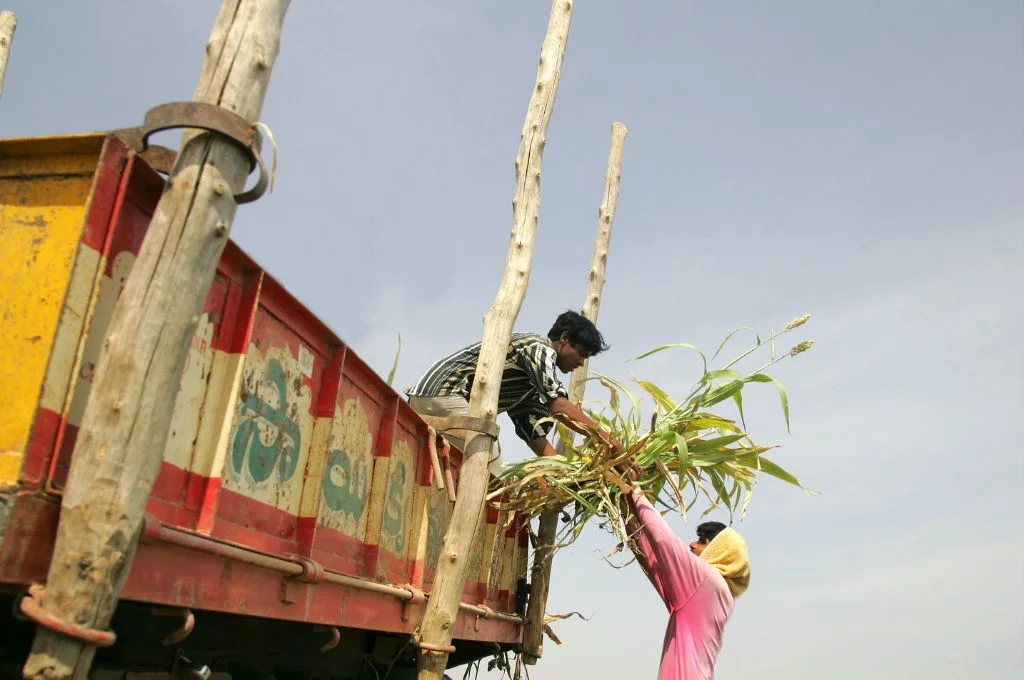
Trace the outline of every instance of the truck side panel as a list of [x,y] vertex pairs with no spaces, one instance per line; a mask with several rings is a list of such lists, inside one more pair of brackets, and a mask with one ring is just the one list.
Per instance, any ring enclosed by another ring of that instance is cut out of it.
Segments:
[[[205,302],[181,379],[162,467],[149,501],[147,526],[123,598],[142,602],[410,634],[422,615],[422,603],[405,604],[399,585],[428,591],[453,508],[446,491],[435,488],[426,425],[390,387],[320,321],[233,243],[228,243]],[[1,311],[16,322],[0,326],[0,400],[12,417],[0,419],[0,488],[15,491],[7,528],[0,527],[0,582],[23,583],[45,579],[63,489],[106,329],[163,187],[163,179],[113,137],[95,136],[0,142],[0,235],[6,244],[0,256],[0,285],[12,292]],[[517,582],[525,575],[526,533],[514,519],[490,510],[483,535],[476,540],[463,602],[499,612],[514,612]],[[519,640],[516,616],[483,617],[466,610],[456,623],[456,638],[507,643]],[[453,450],[450,457],[456,490],[461,453]]]

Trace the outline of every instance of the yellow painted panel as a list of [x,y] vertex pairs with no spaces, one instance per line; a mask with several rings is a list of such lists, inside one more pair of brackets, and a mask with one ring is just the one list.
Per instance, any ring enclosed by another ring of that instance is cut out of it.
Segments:
[[234,410],[241,387],[244,369],[244,355],[228,353],[214,350],[206,398],[199,427],[191,470],[205,477],[221,478],[230,444]]
[[[100,252],[81,243],[71,276],[52,350],[45,380],[39,402],[40,407],[58,413],[63,413],[68,394],[69,386],[75,382],[72,378],[78,348],[88,315],[94,281],[103,264]],[[80,419],[73,422],[76,426],[80,423]]]
[[[297,360],[287,347],[272,347],[263,352],[251,341],[246,352],[242,380],[244,397],[235,408],[231,440],[223,478],[223,487],[293,514],[298,514],[302,490],[303,475],[296,472],[305,470],[315,419],[311,413],[312,395],[310,388],[301,381],[302,372]],[[293,464],[284,464],[288,460],[295,460]],[[289,429],[280,429],[282,422]]]
[[422,589],[424,575],[422,567],[429,566],[425,564],[427,552],[429,532],[429,520],[430,494],[436,490],[430,486],[421,486],[417,485],[413,495],[413,508],[409,514],[411,523],[410,559],[414,562],[419,562],[421,566],[420,570],[414,573],[415,580],[411,584]]
[[393,445],[383,506],[383,512],[379,542],[380,548],[398,555],[410,555],[410,517],[414,495],[416,471],[412,449],[407,441],[396,438]]
[[[50,145],[49,152],[38,156],[13,153],[22,149],[16,144],[0,143],[0,289],[4,294],[0,297],[0,485],[9,486],[16,482],[54,341],[57,328],[80,240],[99,147],[90,136],[74,143]],[[27,152],[31,150],[30,142],[20,142]]]
[[164,453],[164,460],[184,470],[193,469],[193,456],[203,412],[204,404],[208,404],[207,397],[210,392],[218,393],[216,387],[211,384],[211,372],[215,351],[212,346],[215,326],[205,312],[200,316],[190,349],[187,356],[173,410],[168,438]]
[[[363,540],[371,521],[371,486],[375,471],[375,460],[373,454],[373,437],[369,417],[362,402],[357,398],[349,398],[335,408],[326,449],[323,453],[324,459],[307,471],[307,508],[303,515],[318,517],[318,524],[337,530],[350,537]],[[372,532],[374,545],[378,540],[381,517],[378,516]],[[385,480],[382,475],[378,482],[378,498],[383,498]],[[374,506],[380,515],[380,502]]]
[[31,177],[51,177],[61,175],[91,176],[95,169],[96,163],[106,137],[106,133],[0,140],[0,178],[24,179]]

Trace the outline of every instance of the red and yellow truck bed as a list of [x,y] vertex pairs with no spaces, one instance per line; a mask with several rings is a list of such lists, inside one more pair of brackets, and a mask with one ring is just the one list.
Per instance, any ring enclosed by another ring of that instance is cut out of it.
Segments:
[[[295,627],[323,643],[337,628],[403,636],[413,633],[423,613],[422,591],[429,592],[452,506],[446,491],[435,487],[426,424],[342,341],[237,246],[228,244],[206,299],[180,384],[161,470],[149,501],[145,528],[115,622],[137,628],[121,611],[150,611],[126,603],[194,611],[196,640],[206,617],[221,627],[241,616],[243,628],[267,620],[326,626],[328,634]],[[0,523],[0,584],[12,599],[28,584],[45,580],[74,446],[107,325],[164,185],[164,179],[111,134],[0,141]],[[467,652],[453,656],[453,664],[516,644],[520,635],[521,593],[528,554],[527,530],[516,521],[489,510],[484,535],[477,541],[454,638]],[[453,449],[451,462],[456,488],[461,454]],[[99,657],[117,663],[119,643]],[[189,638],[170,646],[188,648]],[[123,649],[125,659],[141,653]]]

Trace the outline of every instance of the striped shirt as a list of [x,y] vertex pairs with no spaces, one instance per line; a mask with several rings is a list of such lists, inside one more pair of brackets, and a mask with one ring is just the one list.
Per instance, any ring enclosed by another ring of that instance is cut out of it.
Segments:
[[[557,355],[549,339],[534,333],[513,333],[505,360],[498,401],[498,413],[507,412],[514,424],[516,434],[525,441],[547,436],[553,427],[553,422],[538,423],[542,419],[551,417],[550,404],[556,397],[567,397],[567,393],[556,374]],[[469,401],[481,346],[478,342],[441,359],[428,369],[415,385],[407,390],[407,395],[422,397],[459,396]]]

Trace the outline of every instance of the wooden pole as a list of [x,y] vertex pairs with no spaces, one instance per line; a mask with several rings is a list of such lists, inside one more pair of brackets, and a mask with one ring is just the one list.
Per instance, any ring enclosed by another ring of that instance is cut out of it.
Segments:
[[[84,416],[62,505],[54,553],[47,579],[43,610],[64,622],[104,630],[109,624],[132,561],[148,499],[163,456],[174,399],[198,315],[228,237],[237,206],[233,196],[241,192],[250,170],[250,158],[239,144],[208,133],[187,133],[142,247],[116,307],[97,368],[96,379]],[[281,30],[289,0],[224,0],[211,34],[194,100],[224,107],[251,121],[258,120],[279,46]],[[44,680],[86,678],[96,647],[39,625],[24,671],[25,678]]]
[[[495,421],[503,364],[512,330],[526,292],[531,267],[540,198],[541,161],[558,85],[572,14],[573,0],[553,0],[546,35],[542,45],[537,75],[524,124],[516,162],[516,186],[513,202],[513,226],[502,279],[496,297],[484,320],[483,340],[470,398],[470,416]],[[471,543],[479,533],[488,481],[488,456],[495,442],[490,436],[477,435],[468,440],[466,456],[462,465],[457,499],[437,567],[436,576],[417,638],[422,646],[418,661],[418,680],[442,680],[449,653],[435,650],[450,645],[466,574]]]
[[0,95],[2,95],[9,56],[17,23],[17,18],[15,12],[8,10],[0,11]]
[[[620,122],[612,123],[610,150],[606,169],[604,191],[600,208],[593,256],[588,278],[582,315],[596,323],[600,305],[611,233],[618,197],[623,148],[628,129]],[[545,610],[549,590],[553,551],[556,538],[559,509],[553,509],[542,513],[539,522],[537,546],[531,571],[531,588],[523,636],[523,662],[533,666],[542,655]],[[585,363],[573,372],[570,379],[569,398],[574,404],[580,404],[583,398],[589,362]],[[566,453],[572,441],[562,438],[556,448],[559,456]]]

